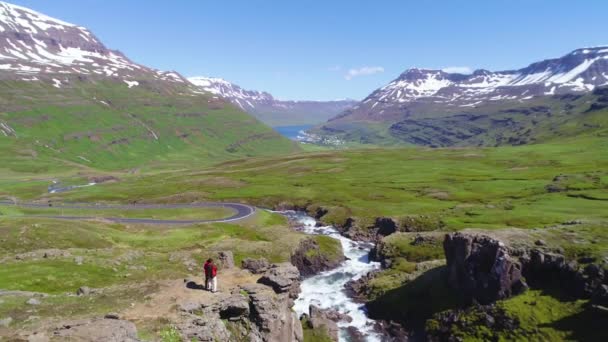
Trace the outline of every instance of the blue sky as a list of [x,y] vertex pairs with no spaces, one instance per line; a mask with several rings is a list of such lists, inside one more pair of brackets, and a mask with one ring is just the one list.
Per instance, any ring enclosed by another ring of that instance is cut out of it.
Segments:
[[362,98],[411,67],[440,68],[453,67],[482,68],[493,70],[518,68],[541,59],[560,56],[576,48],[608,44],[608,1],[523,0],[417,1],[308,1],[284,0],[280,1],[176,0],[172,1],[132,0],[15,0],[9,1],[91,29],[108,47],[120,50],[136,62],[164,70],[175,70],[186,76],[200,75],[221,77],[250,89],[265,90],[282,99],[309,99]]

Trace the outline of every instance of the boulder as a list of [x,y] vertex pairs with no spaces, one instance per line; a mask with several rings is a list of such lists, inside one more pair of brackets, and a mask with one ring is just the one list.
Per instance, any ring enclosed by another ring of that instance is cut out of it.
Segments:
[[443,245],[447,263],[448,285],[463,294],[465,299],[470,302],[475,301],[482,304],[487,304],[524,291],[527,287],[522,276],[522,266],[519,261],[514,258],[510,257],[508,248],[499,241],[486,236],[478,236],[454,233],[445,236]]
[[81,286],[76,292],[77,295],[80,296],[87,296],[91,294],[91,290],[90,288],[86,286]]
[[247,269],[248,270],[254,274],[260,274],[266,272],[270,267],[270,263],[265,258],[255,259],[247,258],[242,261],[241,266],[243,269]]
[[104,341],[139,342],[136,326],[129,321],[113,319],[94,319],[92,320],[84,320],[65,323],[53,331],[53,338],[58,340],[91,342]]
[[321,251],[317,241],[312,238],[308,238],[301,241],[298,247],[291,257],[291,263],[296,266],[302,276],[312,276],[324,271],[338,267],[344,259],[343,253],[340,245],[340,257],[334,258],[330,258]]
[[296,299],[300,291],[299,283],[300,273],[296,267],[288,263],[283,263],[275,265],[267,271],[264,274],[258,281],[258,283],[269,286],[277,293],[288,293],[291,298]]
[[218,262],[218,267],[221,269],[229,269],[234,268],[234,257],[232,252],[230,251],[220,251],[217,258]]
[[393,219],[385,217],[380,217],[375,220],[374,226],[377,230],[377,235],[387,236],[396,232],[397,230],[397,224]]

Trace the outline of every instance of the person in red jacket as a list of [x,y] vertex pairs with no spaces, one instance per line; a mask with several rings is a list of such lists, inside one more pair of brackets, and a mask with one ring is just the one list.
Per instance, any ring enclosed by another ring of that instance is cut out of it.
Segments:
[[213,292],[217,292],[217,268],[215,264],[213,263],[213,259],[209,258],[204,265],[205,281],[205,285],[206,289]]

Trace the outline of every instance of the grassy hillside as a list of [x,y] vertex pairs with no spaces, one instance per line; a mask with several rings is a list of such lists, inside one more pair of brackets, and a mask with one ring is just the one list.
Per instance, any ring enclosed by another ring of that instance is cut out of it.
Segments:
[[252,156],[271,155],[296,151],[298,147],[249,115],[222,101],[203,94],[194,94],[183,85],[171,85],[156,81],[141,81],[139,86],[128,88],[125,83],[111,80],[82,80],[74,78],[62,85],[59,89],[41,82],[7,81],[0,82],[0,123],[7,126],[0,135],[0,167],[10,173],[39,172],[51,172],[77,168],[91,168],[107,170],[134,168],[167,168],[177,165],[207,165],[232,158]]

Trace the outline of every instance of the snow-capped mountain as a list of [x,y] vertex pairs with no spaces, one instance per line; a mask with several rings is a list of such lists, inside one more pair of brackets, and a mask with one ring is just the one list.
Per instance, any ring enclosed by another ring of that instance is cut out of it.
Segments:
[[228,100],[237,106],[255,116],[267,124],[275,126],[281,125],[314,124],[323,122],[354,105],[356,101],[348,99],[343,99],[331,101],[287,101],[275,99],[272,95],[267,92],[252,90],[246,90],[237,85],[220,78],[203,77],[202,76],[187,78],[190,82],[197,86],[200,90],[211,93]]
[[148,68],[131,61],[119,51],[110,50],[95,37],[88,29],[56,19],[26,8],[0,1],[0,78],[7,79],[36,80],[40,77],[45,78],[50,75],[71,74],[122,78],[131,87],[137,85],[137,79],[146,78],[185,83],[185,79],[175,72],[164,72]]
[[198,76],[188,78],[189,81],[203,90],[224,98],[229,100],[234,104],[245,110],[250,110],[261,104],[272,104],[275,100],[272,95],[266,92],[262,92],[253,90],[246,90],[237,85],[220,78]]
[[[608,85],[608,46],[578,49],[562,57],[538,62],[518,70],[500,71],[477,70],[469,75],[445,72],[441,70],[409,69],[387,85],[375,91],[361,102],[352,112],[360,116],[373,117],[382,111],[391,111],[398,107],[403,109],[412,104],[418,105],[427,103],[444,105],[450,107],[472,107],[487,103],[502,101],[525,101],[534,97],[570,93],[583,93],[592,91],[597,87]],[[343,117],[350,113],[344,113]]]

